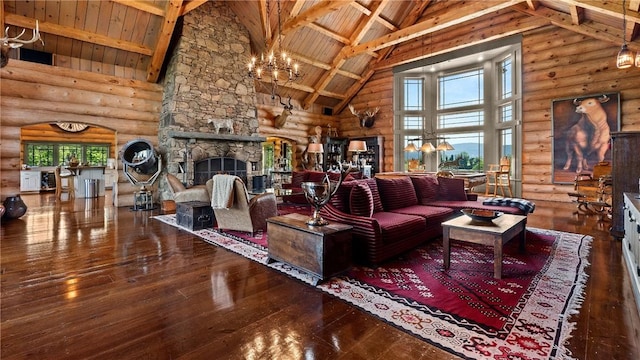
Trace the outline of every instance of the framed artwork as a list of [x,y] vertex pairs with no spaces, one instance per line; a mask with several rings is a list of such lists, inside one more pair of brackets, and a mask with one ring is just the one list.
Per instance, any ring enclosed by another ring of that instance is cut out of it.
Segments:
[[611,161],[611,141],[610,132],[619,131],[620,127],[620,98],[619,93],[602,93],[598,94],[552,100],[552,106],[551,110],[552,118],[553,143],[552,154],[553,170],[552,177],[553,183],[564,184],[573,184],[577,174],[591,173],[593,166],[601,161]]

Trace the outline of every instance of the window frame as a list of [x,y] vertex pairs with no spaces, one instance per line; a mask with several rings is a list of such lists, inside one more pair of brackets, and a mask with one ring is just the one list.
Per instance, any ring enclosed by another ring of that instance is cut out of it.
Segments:
[[[457,134],[479,132],[484,132],[483,154],[484,170],[488,168],[489,164],[497,163],[503,152],[503,147],[501,135],[506,129],[511,129],[511,158],[516,194],[520,194],[521,162],[521,101],[522,85],[521,42],[515,42],[506,45],[486,59],[480,62],[471,62],[454,67],[442,68],[438,71],[432,71],[436,66],[425,66],[425,62],[417,64],[413,68],[406,66],[400,71],[394,71],[394,171],[407,171],[407,157],[404,151],[405,137],[420,138],[415,144],[418,148],[428,135],[446,138],[447,134]],[[443,109],[439,109],[439,76],[449,75],[468,71],[479,67],[483,68],[483,103],[478,105],[468,105]],[[404,90],[404,78],[425,77],[423,94],[425,107],[424,111],[407,111],[403,109]],[[479,125],[439,128],[438,120],[441,115],[474,110],[483,111],[484,123]],[[503,84],[501,74],[501,62],[510,58],[510,71],[511,91],[510,95],[502,98]],[[416,116],[423,115],[425,120],[422,131],[402,129],[402,119],[408,115]],[[437,171],[441,157],[430,154],[422,154],[422,163],[427,171]],[[500,121],[500,112],[505,106],[511,106],[511,119],[507,121]]]
[[[89,164],[92,166],[106,166],[111,153],[111,144],[107,143],[88,143],[66,142],[27,141],[23,141],[23,163],[30,166],[56,166],[63,165],[68,162],[68,159],[61,159],[60,152],[60,147],[79,147],[81,151],[80,157],[76,153],[76,158],[83,164],[87,162],[87,152],[89,147],[105,147],[105,154],[104,163],[100,164]],[[32,146],[52,146],[52,165],[45,164],[45,165],[29,163],[29,147]]]

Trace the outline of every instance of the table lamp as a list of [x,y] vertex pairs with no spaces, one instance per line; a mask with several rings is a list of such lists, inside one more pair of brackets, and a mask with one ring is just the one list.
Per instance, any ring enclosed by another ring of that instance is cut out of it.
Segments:
[[321,143],[310,143],[307,148],[307,152],[313,154],[315,154],[315,163],[314,170],[318,171],[322,171],[322,168],[320,162],[320,154],[324,153],[323,146]]
[[348,151],[353,153],[353,162],[355,162],[356,166],[360,167],[360,165],[358,159],[359,153],[366,152],[367,150],[366,142],[361,140],[353,140],[349,142]]

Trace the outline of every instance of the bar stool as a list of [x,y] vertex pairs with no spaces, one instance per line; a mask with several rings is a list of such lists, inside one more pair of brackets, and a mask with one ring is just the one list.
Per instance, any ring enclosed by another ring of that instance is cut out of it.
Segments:
[[[68,193],[69,199],[75,198],[74,177],[72,173],[61,175],[61,166],[57,166],[54,171],[55,177],[56,186],[55,191],[55,195],[57,199],[61,199],[62,192]],[[62,179],[66,179],[66,186],[62,186]]]

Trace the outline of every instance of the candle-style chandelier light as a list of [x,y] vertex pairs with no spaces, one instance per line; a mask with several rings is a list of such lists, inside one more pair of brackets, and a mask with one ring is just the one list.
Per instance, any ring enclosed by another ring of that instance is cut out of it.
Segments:
[[[299,64],[283,49],[282,42],[282,35],[281,12],[280,0],[277,0],[278,30],[278,49],[277,53],[272,50],[269,53],[269,46],[266,46],[267,54],[261,54],[259,60],[257,56],[252,57],[248,67],[248,76],[263,82],[270,83],[271,87],[270,92],[273,100],[277,96],[278,86],[285,83],[298,80],[300,76]],[[267,23],[270,18],[270,1],[267,0],[266,6],[267,8]]]

